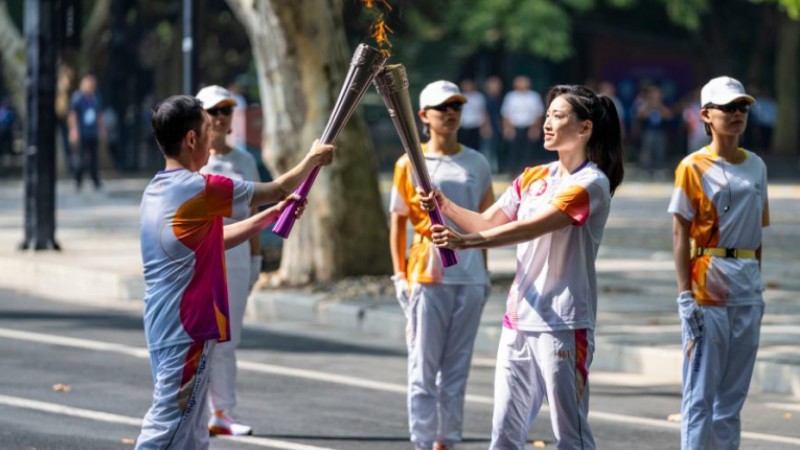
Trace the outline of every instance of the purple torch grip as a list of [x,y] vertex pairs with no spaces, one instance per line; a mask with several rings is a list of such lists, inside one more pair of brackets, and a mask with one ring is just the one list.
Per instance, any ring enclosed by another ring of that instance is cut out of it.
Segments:
[[[335,105],[320,139],[322,144],[333,144],[340,133],[357,107],[364,93],[379,69],[383,67],[387,57],[378,50],[361,43],[356,49],[351,60],[349,69]],[[296,220],[296,212],[300,205],[299,201],[293,200],[282,212],[273,229],[274,234],[284,239],[288,237]],[[307,197],[312,186],[320,170],[320,166],[316,166],[295,192],[304,201]]]
[[[449,267],[457,264],[458,260],[457,256],[454,250],[449,249],[445,248],[439,248],[440,256],[442,261],[443,267]],[[439,208],[437,204],[433,210],[428,211],[432,224],[439,225],[445,225],[444,219]]]
[[[292,199],[282,212],[279,218],[276,222],[273,228],[273,233],[278,236],[285,239],[289,236],[296,220],[296,214],[301,202]],[[306,199],[311,188],[321,168],[317,166],[312,171],[296,191],[295,194],[299,195],[302,199]]]

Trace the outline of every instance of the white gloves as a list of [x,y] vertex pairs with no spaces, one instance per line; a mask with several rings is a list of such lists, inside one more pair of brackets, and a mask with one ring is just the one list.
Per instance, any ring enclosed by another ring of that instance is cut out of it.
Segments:
[[263,257],[260,255],[251,255],[251,265],[250,270],[249,287],[251,291],[253,288],[261,272]]
[[695,340],[702,336],[703,328],[704,326],[703,319],[704,321],[702,309],[697,304],[694,299],[691,291],[684,291],[679,294],[677,300],[680,316],[686,323],[691,339]]
[[394,283],[396,293],[396,297],[405,315],[408,316],[410,305],[410,292],[408,283],[403,273],[397,273],[390,278]]

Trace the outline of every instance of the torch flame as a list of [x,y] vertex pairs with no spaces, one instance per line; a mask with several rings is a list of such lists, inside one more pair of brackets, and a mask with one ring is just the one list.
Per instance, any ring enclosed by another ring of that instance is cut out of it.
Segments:
[[376,2],[382,5],[385,10],[390,11],[392,10],[392,8],[390,4],[389,4],[387,0],[361,0],[365,7],[365,8],[370,9],[374,7],[375,7]]
[[[394,32],[386,23],[384,19],[384,13],[379,13],[370,26],[370,36],[375,40],[384,56],[388,58],[391,54],[391,49],[392,45],[388,38],[388,34],[393,34]],[[392,10],[391,6],[388,2],[388,0],[361,0],[366,9],[372,9],[379,5],[383,9],[388,12]]]
[[388,34],[394,31],[388,26],[383,18],[383,13],[378,18],[377,22],[371,25],[371,36],[375,39],[383,54],[388,58],[391,54],[391,49],[392,45],[388,38]]

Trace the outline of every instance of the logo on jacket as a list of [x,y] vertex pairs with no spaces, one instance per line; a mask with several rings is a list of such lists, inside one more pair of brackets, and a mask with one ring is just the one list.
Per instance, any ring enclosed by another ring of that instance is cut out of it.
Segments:
[[535,196],[540,196],[546,192],[548,185],[545,179],[538,179],[532,183],[528,189],[529,193]]

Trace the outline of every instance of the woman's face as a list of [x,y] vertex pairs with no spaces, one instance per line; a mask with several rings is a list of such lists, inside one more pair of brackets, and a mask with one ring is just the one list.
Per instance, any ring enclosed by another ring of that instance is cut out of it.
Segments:
[[544,133],[544,148],[551,151],[560,150],[568,150],[579,147],[585,147],[591,135],[592,122],[588,120],[580,121],[569,103],[563,95],[555,98],[551,103],[549,108],[546,113],[543,129]]
[[435,107],[424,109],[419,112],[419,116],[421,121],[429,126],[432,135],[447,136],[452,135],[457,133],[460,126],[462,101],[454,100],[449,100],[444,103]]
[[749,104],[743,100],[739,100],[723,106],[721,110],[716,104],[701,110],[701,117],[704,122],[710,125],[713,134],[728,136],[738,136],[745,132],[749,111]]

